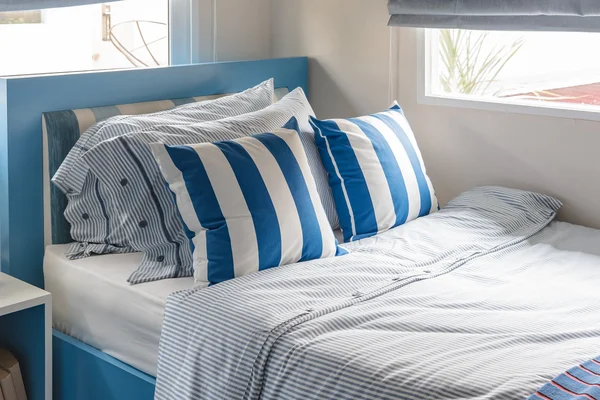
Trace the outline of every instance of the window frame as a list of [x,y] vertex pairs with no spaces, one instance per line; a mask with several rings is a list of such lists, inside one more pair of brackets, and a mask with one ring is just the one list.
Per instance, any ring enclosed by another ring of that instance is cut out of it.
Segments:
[[583,120],[600,121],[600,106],[573,105],[566,103],[534,103],[523,100],[511,100],[489,97],[474,98],[473,96],[454,94],[438,94],[432,92],[432,74],[434,59],[430,56],[435,47],[432,31],[424,28],[417,28],[417,104],[481,110],[554,117]]
[[[216,61],[216,0],[169,0],[169,66],[194,64]],[[79,72],[116,70],[120,68],[88,70],[68,70],[57,72],[46,72],[34,73],[39,75],[54,74],[61,74]],[[17,74],[13,75],[0,76],[0,78],[31,75],[32,74]],[[41,13],[42,24],[44,20],[44,11],[42,8]]]
[[181,65],[206,62],[214,62],[216,31],[216,0],[169,0],[169,37],[170,65]]

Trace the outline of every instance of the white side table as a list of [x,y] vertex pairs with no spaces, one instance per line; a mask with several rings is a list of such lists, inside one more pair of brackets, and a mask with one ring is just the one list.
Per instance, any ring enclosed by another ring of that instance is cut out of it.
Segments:
[[0,272],[0,348],[5,348],[12,352],[19,360],[24,382],[29,400],[52,400],[52,319],[51,294],[43,290]]

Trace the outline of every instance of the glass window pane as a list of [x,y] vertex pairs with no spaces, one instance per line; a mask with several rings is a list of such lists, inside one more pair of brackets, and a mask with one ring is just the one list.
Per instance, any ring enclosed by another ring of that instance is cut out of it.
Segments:
[[0,76],[106,69],[167,65],[169,60],[169,44],[168,33],[169,9],[168,0],[127,0],[127,1],[15,13],[0,13]]
[[600,105],[600,54],[597,50],[600,42],[600,34],[591,33],[539,32],[512,32],[449,30],[433,30],[431,48],[432,84],[430,89],[433,94],[465,96],[475,98],[492,98],[510,102],[519,101],[557,103],[583,106]]

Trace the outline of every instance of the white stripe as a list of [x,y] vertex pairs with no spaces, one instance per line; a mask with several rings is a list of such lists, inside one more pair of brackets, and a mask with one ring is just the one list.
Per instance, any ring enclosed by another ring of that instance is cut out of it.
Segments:
[[206,230],[201,230],[196,232],[192,241],[194,245],[193,259],[194,273],[194,282],[197,284],[203,282],[209,282],[208,275],[208,260],[206,240]]
[[286,142],[293,153],[302,172],[310,197],[319,225],[323,244],[321,257],[328,257],[336,254],[335,238],[317,191],[316,184],[308,163],[308,160],[298,133],[293,130],[280,129],[276,134]]
[[81,109],[73,110],[73,114],[74,113],[78,122],[79,127],[80,131],[80,134],[83,134],[86,130],[97,122],[95,115],[92,110],[88,108],[89,109]]
[[237,183],[237,179],[228,161],[220,149],[212,144],[205,144],[194,147],[199,155],[205,168],[220,207],[227,224],[230,237],[234,264],[235,276],[243,276],[258,271],[259,266],[258,247],[257,239],[253,221],[241,188]]
[[237,141],[248,153],[254,162],[259,171],[266,186],[274,206],[279,224],[281,239],[281,247],[282,251],[280,265],[290,264],[298,261],[302,258],[303,236],[301,223],[293,197],[288,186],[284,184],[287,181],[276,160],[269,150],[258,140],[250,137],[249,137]]
[[120,110],[121,115],[134,115],[154,113],[171,109],[175,107],[174,101],[170,100],[161,100],[152,102],[136,103],[119,105],[115,106]]
[[391,149],[402,174],[405,184],[408,200],[408,212],[407,221],[413,220],[419,216],[421,198],[420,200],[418,181],[407,153],[401,142],[393,131],[383,121],[371,116],[359,118],[373,125],[384,137]]
[[396,219],[392,197],[388,182],[376,152],[371,141],[361,129],[359,126],[350,121],[344,119],[334,120],[339,127],[346,135],[355,155],[365,179],[373,206],[378,231],[381,232],[393,227]]
[[204,229],[199,221],[181,171],[176,167],[166,149],[164,144],[155,143],[150,145],[151,149],[158,161],[159,166],[164,177],[170,188],[176,195],[176,203],[181,216],[189,230],[196,232]]
[[432,184],[426,172],[426,169],[424,161],[413,132],[407,120],[400,112],[396,111],[388,111],[383,114],[387,115],[392,118],[398,123],[405,133],[411,142],[419,160],[422,170],[423,174],[425,175],[431,198],[432,207],[432,211],[437,211],[437,198]]

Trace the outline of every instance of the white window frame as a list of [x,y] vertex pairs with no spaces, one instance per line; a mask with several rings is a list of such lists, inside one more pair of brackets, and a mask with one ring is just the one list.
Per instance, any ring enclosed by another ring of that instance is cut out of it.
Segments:
[[180,65],[216,61],[216,4],[217,0],[170,0],[169,7],[170,65]]
[[[216,41],[216,14],[217,0],[169,0],[169,65],[181,65],[213,62],[217,62]],[[55,73],[65,73],[74,71],[63,71]],[[45,14],[42,9],[42,22]]]
[[454,94],[440,94],[432,92],[432,58],[428,56],[436,49],[432,33],[429,29],[417,28],[417,46],[418,50],[417,59],[417,100],[419,104],[504,112],[511,113],[546,116],[573,119],[600,121],[600,106],[573,105],[564,103],[534,103],[522,100],[508,100],[491,97],[485,97],[475,98],[471,96]]

